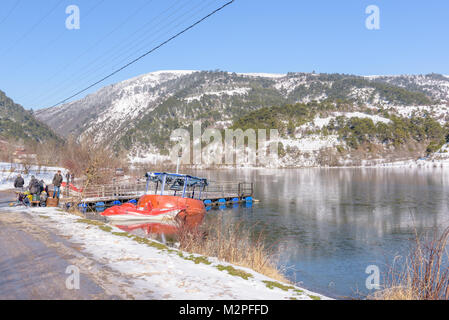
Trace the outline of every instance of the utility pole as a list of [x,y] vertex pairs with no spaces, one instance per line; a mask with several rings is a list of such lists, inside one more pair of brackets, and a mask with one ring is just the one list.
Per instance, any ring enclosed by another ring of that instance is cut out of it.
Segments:
[[181,159],[183,154],[181,150],[179,150],[178,153],[177,165],[176,174],[179,174],[179,170]]

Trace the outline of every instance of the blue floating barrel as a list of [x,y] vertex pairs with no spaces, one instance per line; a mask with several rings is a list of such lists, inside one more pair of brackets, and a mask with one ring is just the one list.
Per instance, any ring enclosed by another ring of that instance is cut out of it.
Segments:
[[226,200],[224,199],[219,199],[218,203],[221,204],[226,204]]
[[210,200],[205,200],[204,202],[205,206],[211,206],[212,205],[212,201]]
[[134,200],[131,200],[127,203],[137,204],[137,200],[133,199]]
[[121,201],[115,200],[117,201],[115,201],[111,204],[114,206],[121,205]]
[[231,200],[233,201],[231,202],[236,203],[237,203],[241,200],[239,198],[235,198]]
[[105,203],[103,202],[97,202],[96,205],[96,212],[103,212],[105,209]]
[[251,203],[253,202],[253,198],[251,197],[246,197],[245,200],[246,202]]

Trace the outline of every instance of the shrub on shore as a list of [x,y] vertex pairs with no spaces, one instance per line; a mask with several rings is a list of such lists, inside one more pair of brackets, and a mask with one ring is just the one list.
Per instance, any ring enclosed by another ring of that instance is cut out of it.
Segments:
[[195,228],[190,228],[183,226],[179,227],[176,237],[179,242],[181,250],[188,252],[217,258],[220,260],[242,267],[246,267],[279,281],[285,282],[289,282],[283,274],[282,270],[278,266],[276,258],[272,248],[266,246],[263,234],[259,233],[256,237],[252,236],[251,231],[245,228],[242,223],[232,223],[223,221],[223,217],[219,217],[212,223],[207,223]]
[[416,240],[416,244],[409,256],[401,265],[394,264],[386,276],[384,289],[374,294],[373,299],[382,300],[449,300],[449,256],[448,252],[449,226],[439,237],[435,236],[431,240],[420,239],[417,235]]

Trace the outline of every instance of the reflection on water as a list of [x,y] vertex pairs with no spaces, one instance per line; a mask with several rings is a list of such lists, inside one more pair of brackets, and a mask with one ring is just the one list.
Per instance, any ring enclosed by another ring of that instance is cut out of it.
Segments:
[[166,241],[166,237],[169,236],[171,241],[175,242],[176,235],[180,227],[188,230],[197,227],[203,223],[205,216],[205,212],[200,212],[202,213],[186,215],[181,221],[177,219],[154,222],[144,220],[139,222],[133,221],[122,221],[114,223],[113,225],[126,232],[139,236],[149,238],[156,239],[165,243]]
[[131,233],[142,234],[146,236],[155,235],[159,235],[163,234],[166,235],[172,235],[176,233],[177,229],[177,225],[174,223],[137,223],[135,222],[131,223],[122,222],[113,225],[126,232]]
[[449,226],[448,204],[449,182],[449,172],[442,169],[383,169],[322,169],[198,171],[192,173],[219,181],[251,181],[255,183],[255,198],[262,201],[252,207],[238,206],[210,210],[208,216],[222,214],[230,219],[242,220],[249,226],[265,232],[269,242],[279,248],[281,263],[289,268],[288,275],[292,280],[302,282],[305,287],[336,297],[355,296],[355,290],[365,293],[366,267],[375,264],[382,269],[392,262],[394,256],[407,253],[416,232],[432,231]]

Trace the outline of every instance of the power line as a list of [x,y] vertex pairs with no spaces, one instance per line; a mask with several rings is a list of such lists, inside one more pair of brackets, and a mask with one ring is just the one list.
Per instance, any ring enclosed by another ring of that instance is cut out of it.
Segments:
[[[114,46],[104,52],[100,54],[97,58],[90,62],[82,68],[78,68],[77,71],[83,71],[82,76],[78,76],[77,80],[72,78],[78,74],[74,73],[64,81],[60,82],[57,86],[52,88],[52,90],[44,95],[40,95],[37,100],[42,100],[43,97],[47,98],[52,96],[62,88],[67,87],[65,86],[71,82],[79,82],[79,80],[88,78],[83,75],[90,75],[89,80],[85,82],[88,83],[94,81],[92,80],[101,76],[94,74],[92,77],[92,71],[98,71],[98,67],[91,68],[91,66],[95,64],[95,62],[100,61],[108,60],[111,58],[105,58],[106,54],[113,52]],[[144,28],[149,24],[151,24],[157,20],[164,21],[167,17],[163,17],[164,13],[175,7],[172,5],[161,14],[157,18],[156,20],[152,20],[146,23],[143,27],[139,27],[133,34],[136,34],[139,30],[145,32]],[[61,73],[71,65],[72,62],[73,65],[73,59],[70,63],[66,64],[65,68],[60,70],[54,74],[45,81],[43,82],[47,82],[54,78]],[[128,37],[119,43],[126,45],[126,42],[129,42],[131,46],[133,41],[128,41],[132,37]],[[179,9],[185,6],[189,2],[185,2]],[[83,53],[84,54],[89,52],[93,48],[89,48],[88,50]],[[72,91],[72,89],[67,89],[68,92]],[[130,19],[128,18],[124,21],[129,21]],[[67,94],[61,94],[61,96],[65,96]],[[106,71],[109,72],[113,68]],[[175,4],[179,3],[176,0]],[[36,98],[34,98],[35,103],[36,103]],[[121,24],[117,27],[119,27],[123,24]]]
[[[119,24],[111,31],[104,35],[97,41],[88,48],[81,53],[76,57],[72,59],[68,62],[61,68],[45,80],[42,82],[47,82],[55,78],[59,74],[67,69],[70,65],[74,64],[74,62],[78,61],[81,57],[88,53],[106,39],[122,28],[126,24],[133,20],[131,19],[138,14],[146,7],[151,4],[154,0],[144,1],[142,5],[140,6],[129,15]],[[40,95],[38,99],[42,98]],[[59,87],[63,87],[60,84]],[[24,97],[29,96],[25,95]],[[46,94],[47,96],[50,94]]]
[[51,108],[59,105],[64,103],[104,81],[123,70],[142,59],[163,46],[196,26],[213,15],[222,10],[226,7],[233,3],[236,0],[232,0],[217,9],[216,9],[196,22],[184,29],[147,52],[118,69],[101,79],[87,87],[77,92],[71,96],[50,107]]
[[0,21],[0,25],[2,25],[10,16],[18,6],[20,4],[21,0],[17,0],[13,6],[4,18]]
[[[183,21],[177,24],[175,28],[170,28],[167,33],[163,30],[168,28],[174,22],[175,22],[190,12],[185,13],[177,17],[172,21],[167,23],[164,27],[159,27],[152,40],[143,46],[139,46],[139,49],[136,49],[137,45],[134,45],[132,49],[125,41],[119,49],[126,49],[115,53],[106,58],[103,56],[106,54],[114,51],[114,46],[110,49],[108,49],[106,53],[99,56],[86,66],[82,68],[83,72],[75,79],[70,77],[54,88],[51,92],[39,97],[38,99],[50,97],[55,93],[60,91],[69,81],[78,82],[84,81],[82,82],[88,83],[104,75],[109,73],[111,69],[113,70],[130,59],[135,54],[128,54],[131,52],[145,52],[149,46],[162,40],[167,36],[175,32],[178,26],[188,22],[191,17],[195,16],[209,6],[216,0],[212,0],[204,6],[193,15]],[[161,14],[155,21],[151,21],[150,27],[156,20],[169,20],[167,19],[175,14],[173,13],[164,18]],[[99,66],[92,66],[96,62],[100,60],[101,61],[107,60],[109,62],[104,63]],[[115,64],[105,70],[97,72],[108,67],[110,61],[116,61]],[[129,41],[132,42],[136,42],[139,44],[145,39],[141,37],[137,37],[138,41]],[[143,37],[148,33],[143,29],[141,29]],[[148,22],[144,27],[148,26]],[[125,58],[122,57],[126,54]],[[90,74],[94,72],[94,75]],[[76,77],[76,74],[72,75]],[[69,88],[68,92],[71,92]],[[63,96],[66,94],[60,94]],[[198,7],[197,5],[194,9]]]
[[[132,13],[128,16],[110,32],[104,36],[102,36],[100,40],[97,41],[91,46],[83,52],[73,59],[67,64],[63,67],[64,70],[74,62],[78,60],[83,56],[96,47],[109,37],[122,28],[126,24],[131,21],[134,16],[141,12],[142,9],[152,3],[153,0],[151,0],[147,2],[142,3],[144,4],[138,8]],[[46,81],[53,79],[58,73],[59,72],[57,72]]]

